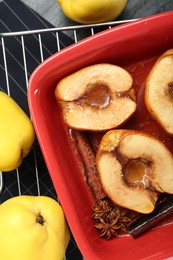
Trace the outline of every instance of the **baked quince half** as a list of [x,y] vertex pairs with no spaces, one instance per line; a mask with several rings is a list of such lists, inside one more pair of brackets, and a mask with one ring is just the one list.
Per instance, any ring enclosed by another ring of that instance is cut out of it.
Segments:
[[96,156],[96,165],[102,186],[108,196],[114,203],[126,208],[145,214],[151,213],[154,210],[159,194],[163,192],[173,194],[173,156],[171,153],[163,143],[154,137],[142,132],[130,130],[111,130],[104,135],[101,141],[99,149]]
[[146,81],[145,92],[145,102],[148,109],[151,114],[164,130],[169,134],[173,135],[173,49],[169,49],[171,50],[166,51],[157,61],[154,65],[149,74]]
[[55,91],[55,96],[62,110],[65,123],[72,128],[81,130],[102,131],[118,127],[128,120],[136,110],[136,100],[135,91],[133,87],[133,80],[130,74],[122,67],[111,64],[104,63],[102,64],[97,64],[86,67],[62,79],[57,85]]

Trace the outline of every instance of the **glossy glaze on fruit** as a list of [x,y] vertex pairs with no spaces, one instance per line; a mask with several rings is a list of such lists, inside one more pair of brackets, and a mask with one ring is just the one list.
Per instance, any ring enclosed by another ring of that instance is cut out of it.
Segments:
[[[145,105],[144,98],[145,81],[148,74],[155,63],[159,56],[157,56],[152,58],[144,60],[138,63],[132,64],[124,68],[132,75],[133,79],[133,85],[135,89],[137,98],[137,109],[133,116],[120,128],[128,129],[132,129],[144,132],[149,134],[157,138],[165,144],[169,150],[173,153],[173,139],[168,135],[163,130],[157,122],[152,118]],[[92,146],[95,147],[95,152],[97,151],[99,144],[100,141],[105,132],[101,133],[94,132],[96,133],[85,131],[87,132],[84,132],[90,139]],[[68,138],[69,141],[73,143],[73,147],[75,147],[74,140],[70,137],[72,136],[67,134]],[[80,160],[78,156],[76,156],[76,160],[80,165],[79,160]],[[168,222],[172,221],[169,217]],[[78,150],[77,146],[75,149]]]

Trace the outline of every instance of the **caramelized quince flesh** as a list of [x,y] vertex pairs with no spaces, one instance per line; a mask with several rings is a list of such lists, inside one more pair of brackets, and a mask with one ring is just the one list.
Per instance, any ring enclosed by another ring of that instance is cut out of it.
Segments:
[[[144,94],[145,82],[148,75],[153,66],[160,56],[160,55],[154,57],[146,59],[136,63],[125,66],[125,69],[132,75],[133,79],[133,85],[135,89],[136,93],[137,105],[137,110],[133,115],[121,128],[127,129],[131,129],[144,132],[150,134],[158,139],[164,143],[169,150],[173,153],[173,138],[165,132],[158,122],[153,118],[147,109],[144,100]],[[66,125],[64,125],[68,139],[72,145],[72,152],[76,158],[76,164],[80,160],[76,152],[75,145],[76,145],[74,141],[71,137],[71,129]],[[94,136],[94,142],[97,143],[97,146],[105,132],[101,133],[97,133],[85,132],[89,135]],[[169,218],[166,222],[171,222],[173,218]],[[78,178],[84,178],[79,173]],[[129,172],[128,178],[131,178]],[[139,182],[139,176],[138,179]]]
[[103,131],[119,127],[127,121],[134,113],[136,109],[136,100],[135,91],[133,87],[133,80],[130,74],[123,68],[112,64],[102,63],[89,66],[79,70],[64,78],[58,83],[55,91],[55,95],[62,111],[63,118],[66,124],[67,124],[72,128],[81,130],[98,131]]

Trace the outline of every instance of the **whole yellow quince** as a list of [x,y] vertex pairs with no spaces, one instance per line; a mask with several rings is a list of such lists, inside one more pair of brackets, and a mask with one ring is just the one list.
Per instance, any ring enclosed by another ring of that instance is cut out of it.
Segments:
[[22,162],[24,157],[29,153],[33,143],[35,139],[35,134],[33,126],[29,118],[25,113],[13,99],[2,91],[0,91],[0,171],[10,171],[15,169],[20,166]]
[[75,0],[57,0],[57,1],[61,7],[65,15],[72,20],[83,24],[87,24],[104,22],[111,21],[118,17],[123,10],[127,3],[127,0]]
[[70,237],[70,233],[65,218],[62,208],[57,201],[49,197],[43,196],[35,196],[23,195],[21,196],[13,197],[0,205],[0,259],[3,260],[63,260]]

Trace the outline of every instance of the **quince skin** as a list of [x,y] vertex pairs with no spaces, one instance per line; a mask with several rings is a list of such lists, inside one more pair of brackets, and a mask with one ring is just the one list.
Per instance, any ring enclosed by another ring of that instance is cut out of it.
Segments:
[[111,21],[118,17],[125,7],[127,3],[127,0],[94,0],[96,1],[90,0],[57,0],[57,1],[61,7],[65,15],[72,20],[73,20],[82,24],[87,24],[104,22]]
[[23,195],[21,196],[13,197],[0,205],[0,259],[3,260],[63,260],[66,248],[70,239],[70,235],[63,211],[58,202],[51,198],[44,196],[35,196]]
[[19,106],[11,97],[4,93],[5,92],[0,91],[0,171],[10,171],[15,169],[20,166],[24,157],[29,153],[33,143],[35,139],[35,134],[33,126],[30,120],[23,110]]

